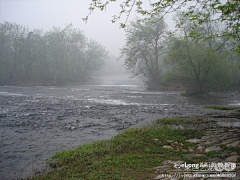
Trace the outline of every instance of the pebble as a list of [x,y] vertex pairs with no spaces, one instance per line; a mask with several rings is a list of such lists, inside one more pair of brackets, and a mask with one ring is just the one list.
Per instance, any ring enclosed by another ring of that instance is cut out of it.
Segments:
[[[235,171],[237,176],[232,178],[208,178],[214,180],[222,180],[226,179],[231,180],[236,180],[240,179],[240,171],[239,173],[240,165],[240,156],[237,152],[225,151],[219,146],[224,145],[230,148],[240,148],[240,139],[239,141],[240,133],[240,129],[236,127],[231,129],[229,128],[223,128],[206,130],[205,135],[200,139],[189,139],[185,141],[196,144],[194,147],[189,147],[188,151],[193,153],[183,155],[185,158],[194,160],[196,158],[206,157],[210,158],[205,163],[225,163],[229,162],[236,163]],[[178,176],[183,175],[187,173],[191,174],[192,173],[196,173],[196,171],[186,171],[185,167],[180,167],[180,165],[184,165],[186,162],[179,160],[174,161],[170,159],[162,162],[164,165],[155,167],[157,175],[153,180],[164,179],[181,179],[180,177],[176,178],[177,173]],[[173,149],[178,150],[181,145],[172,141],[167,140],[167,142],[171,142],[173,146],[162,146],[165,148],[169,148]],[[222,152],[217,156],[210,157],[205,154],[211,152]],[[189,179],[201,179],[199,178],[186,178]],[[219,172],[213,171],[213,174]],[[216,134],[220,134],[217,137]],[[179,165],[177,169],[177,165]]]
[[226,159],[226,162],[237,162],[237,161],[240,157],[239,155],[233,155],[235,156],[231,156]]
[[206,153],[216,151],[214,152],[218,152],[222,151],[222,148],[218,146],[212,146],[205,149],[205,151]]
[[240,141],[236,141],[230,144],[227,144],[227,147],[232,148],[230,147],[237,148],[235,147],[240,147]]
[[164,144],[163,148],[172,149],[173,149],[173,147],[165,145]]

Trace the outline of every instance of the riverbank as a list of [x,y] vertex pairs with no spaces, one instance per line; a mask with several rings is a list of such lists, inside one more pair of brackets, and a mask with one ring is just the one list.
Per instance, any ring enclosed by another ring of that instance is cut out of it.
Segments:
[[[224,113],[216,114],[216,113],[203,116],[194,116],[170,118],[164,118],[144,127],[128,129],[108,140],[103,140],[88,144],[81,145],[77,148],[58,152],[54,154],[48,164],[53,170],[32,179],[125,179],[171,179],[169,178],[181,179],[181,177],[194,175],[199,177],[202,176],[206,177],[211,175],[213,178],[217,173],[221,176],[236,176],[235,178],[221,177],[217,179],[239,179],[240,171],[240,127],[227,126],[223,127],[219,126],[216,122],[221,118],[225,118],[225,120],[240,119],[239,109],[228,113],[225,110]],[[208,167],[216,163],[216,167]],[[196,164],[195,168],[191,167]]]
[[[240,93],[216,93],[216,95],[225,98],[206,97],[208,98],[188,97],[180,96],[180,92],[174,91],[164,92],[147,91],[144,87],[128,80],[122,82],[123,78],[121,76],[117,82],[115,77],[104,82],[98,81],[99,85],[89,85],[61,87],[51,86],[38,86],[34,87],[22,86],[0,86],[0,136],[1,142],[0,149],[1,153],[0,160],[0,179],[9,179],[26,178],[45,168],[46,157],[47,158],[57,151],[64,149],[72,149],[84,144],[104,139],[108,139],[127,129],[131,128],[140,127],[159,118],[181,116],[204,116],[208,114],[216,115],[220,110],[202,108],[207,105],[214,105],[239,106]],[[236,121],[226,122],[221,117],[217,123],[234,125]]]

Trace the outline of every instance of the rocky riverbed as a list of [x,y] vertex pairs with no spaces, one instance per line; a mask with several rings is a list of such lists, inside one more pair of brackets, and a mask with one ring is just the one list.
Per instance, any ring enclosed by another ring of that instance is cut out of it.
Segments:
[[[205,98],[201,99],[193,99],[180,96],[180,92],[156,92],[146,91],[140,85],[128,84],[126,85],[94,85],[63,87],[0,87],[0,105],[1,109],[0,114],[0,175],[1,179],[25,177],[32,175],[36,172],[46,169],[45,162],[48,157],[55,152],[64,149],[74,148],[82,144],[102,139],[110,138],[125,129],[143,125],[157,119],[165,116],[196,115],[202,115],[221,112],[217,110],[202,108],[206,104],[236,104],[240,103],[233,98],[239,97],[239,93],[235,93],[233,97],[230,93],[226,93],[226,98],[214,99]],[[224,122],[227,126],[240,124],[235,120],[229,123],[229,121]]]
[[220,127],[216,128],[212,128],[204,130],[204,135],[199,139],[189,139],[185,141],[196,145],[188,149],[183,149],[180,143],[169,140],[170,146],[164,146],[164,148],[174,149],[185,152],[191,152],[185,154],[186,161],[176,160],[171,159],[163,161],[163,165],[155,167],[157,176],[153,179],[171,179],[175,180],[183,178],[186,179],[216,179],[220,180],[229,179],[240,179],[240,156],[239,152],[240,144],[240,128],[226,127]]

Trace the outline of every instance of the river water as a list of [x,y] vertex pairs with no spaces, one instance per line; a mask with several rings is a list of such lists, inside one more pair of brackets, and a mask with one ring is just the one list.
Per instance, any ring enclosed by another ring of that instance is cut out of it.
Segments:
[[114,76],[108,76],[94,77],[88,84],[76,86],[55,87],[39,86],[30,87],[4,86],[0,86],[0,178],[3,179],[26,177],[45,169],[45,162],[48,157],[55,152],[64,149],[74,148],[82,144],[92,142],[101,139],[107,139],[128,128],[143,124],[163,116],[193,115],[204,114],[212,112],[213,110],[203,108],[204,105],[225,105],[240,106],[240,92],[213,93],[222,98],[196,98],[179,96],[181,92],[177,91],[167,91],[163,92],[147,91],[142,82],[136,79],[129,79],[127,76],[119,75]]

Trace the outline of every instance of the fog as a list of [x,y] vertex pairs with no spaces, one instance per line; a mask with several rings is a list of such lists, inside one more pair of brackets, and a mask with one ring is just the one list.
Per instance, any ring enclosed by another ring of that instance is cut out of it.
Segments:
[[[86,23],[81,19],[86,17],[89,13],[89,3],[92,1],[82,0],[0,0],[0,21],[1,23],[5,21],[14,22],[19,24],[28,26],[31,29],[41,29],[48,30],[55,26],[59,27],[63,27],[71,23],[76,27],[84,31],[86,36],[99,42],[106,47],[107,51],[112,55],[117,56],[119,55],[119,50],[124,44],[125,38],[125,34],[124,29],[118,27],[120,22],[125,22],[126,18],[124,17],[119,21],[115,23],[111,23],[112,16],[116,14],[121,10],[117,3],[110,3],[104,12],[102,12],[99,10],[95,10],[90,16],[87,23]],[[136,15],[134,11],[133,11],[130,17],[130,20],[135,18]],[[174,27],[173,24],[168,23],[170,27]],[[169,15],[168,22],[171,22]]]
[[[104,139],[108,139],[125,130],[134,127],[139,127],[163,117],[186,116],[202,116],[208,119],[203,128],[211,126],[216,127],[240,127],[239,118],[235,120],[231,110],[231,120],[226,120],[225,116],[216,116],[222,111],[203,107],[210,105],[215,105],[240,107],[240,68],[239,56],[235,54],[226,55],[229,49],[222,46],[223,39],[217,39],[216,43],[200,42],[196,43],[194,38],[185,39],[181,37],[181,31],[176,39],[170,37],[168,31],[174,29],[171,13],[164,19],[168,26],[158,17],[154,27],[152,21],[143,25],[147,27],[139,30],[127,44],[126,48],[122,51],[126,58],[116,62],[120,54],[120,50],[125,44],[126,35],[123,29],[119,28],[120,23],[125,23],[126,15],[113,25],[111,22],[112,16],[118,14],[121,10],[118,4],[114,2],[109,4],[104,12],[97,10],[92,13],[86,23],[81,19],[86,17],[89,13],[88,7],[91,0],[0,0],[0,162],[0,179],[20,179],[33,176],[38,172],[49,170],[45,160],[56,152],[61,150],[75,148],[83,144]],[[218,25],[211,27],[204,24],[198,28],[207,32],[218,29]],[[134,9],[127,24],[137,16]],[[132,74],[127,76],[123,62]],[[217,54],[211,50],[217,47],[222,47]],[[127,77],[129,76],[142,76],[141,79]],[[80,174],[91,175],[92,171]],[[146,8],[149,1],[145,1],[144,7]],[[24,28],[18,25],[26,25],[29,29]],[[35,29],[42,29],[43,31],[32,31]],[[232,66],[224,66],[231,62]],[[192,26],[185,25],[186,29]],[[60,28],[51,29],[55,26]]]
[[90,1],[82,0],[47,0],[49,1],[41,0],[0,0],[0,16],[1,22],[7,21],[14,22],[24,25],[29,26],[30,29],[42,29],[47,30],[55,26],[59,27],[63,27],[68,24],[71,23],[76,27],[84,31],[87,37],[95,40],[101,43],[106,47],[109,52],[114,55],[118,55],[119,49],[124,43],[124,30],[119,28],[119,24],[112,24],[110,21],[112,15],[116,12],[118,7],[113,5],[109,7],[105,13],[97,12],[92,14],[87,23],[83,22],[82,18],[86,17],[89,12],[88,8]]

